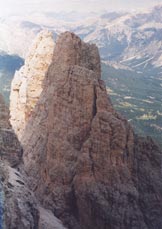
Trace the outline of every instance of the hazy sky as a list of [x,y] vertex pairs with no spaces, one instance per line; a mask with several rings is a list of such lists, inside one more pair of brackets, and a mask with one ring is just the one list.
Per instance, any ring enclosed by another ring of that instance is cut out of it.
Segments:
[[28,12],[32,10],[45,11],[69,11],[73,10],[82,11],[87,11],[116,10],[134,10],[140,8],[147,8],[158,3],[162,3],[162,0],[0,0],[0,16],[5,13],[9,13]]

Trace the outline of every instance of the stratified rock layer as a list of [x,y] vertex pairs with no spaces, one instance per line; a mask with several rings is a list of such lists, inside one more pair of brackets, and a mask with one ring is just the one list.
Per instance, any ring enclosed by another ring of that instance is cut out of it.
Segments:
[[142,139],[134,135],[133,131],[129,123],[114,110],[107,96],[105,84],[101,79],[100,60],[96,46],[83,43],[79,38],[72,33],[67,32],[60,35],[54,50],[53,60],[51,65],[48,70],[42,93],[21,137],[21,141],[24,149],[24,161],[26,169],[31,178],[31,187],[44,207],[48,208],[70,228],[81,229],[149,229],[162,228],[162,191],[161,168],[161,153],[156,145],[149,139]]
[[39,98],[42,91],[42,86],[45,75],[48,68],[52,60],[54,46],[54,42],[52,33],[48,31],[42,31],[37,37],[33,44],[25,62],[25,65],[18,71],[15,74],[14,80],[12,81],[10,101],[11,99],[10,109],[11,117],[10,121],[18,137],[21,138],[21,133],[22,133],[29,118]]

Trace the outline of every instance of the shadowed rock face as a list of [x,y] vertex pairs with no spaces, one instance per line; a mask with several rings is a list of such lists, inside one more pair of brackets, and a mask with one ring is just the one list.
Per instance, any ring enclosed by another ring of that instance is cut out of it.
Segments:
[[0,228],[13,229],[55,229],[53,228],[61,229],[65,229],[59,220],[48,210],[48,211],[40,206],[33,193],[29,188],[29,184],[30,180],[26,174],[23,167],[22,156],[23,151],[19,141],[16,136],[9,123],[9,111],[7,107],[4,102],[3,98],[0,94]]
[[3,96],[0,93],[0,159],[3,160],[8,161],[12,167],[14,167],[19,164],[22,160],[22,149],[18,140],[14,132],[11,128],[11,126],[9,122],[9,112],[8,108],[5,103],[4,100]]
[[7,107],[4,102],[3,98],[0,94],[0,228],[14,229],[15,228],[20,229],[37,228],[38,223],[39,219],[39,212],[37,208],[36,200],[29,190],[25,176],[22,167],[21,169],[22,159],[22,148],[16,136],[9,123],[9,111]]
[[162,228],[162,189],[161,170],[161,153],[158,148],[151,139],[142,139],[134,135],[133,131],[129,123],[114,110],[109,99],[107,96],[105,84],[101,79],[100,64],[100,58],[96,46],[83,43],[79,38],[72,33],[66,32],[59,37],[55,47],[52,63],[49,68],[44,84],[43,90],[35,108],[32,112],[24,132],[22,132],[21,140],[24,150],[24,161],[26,169],[31,178],[31,187],[42,204],[49,209],[66,224],[69,228],[82,229],[127,229],[149,229]]

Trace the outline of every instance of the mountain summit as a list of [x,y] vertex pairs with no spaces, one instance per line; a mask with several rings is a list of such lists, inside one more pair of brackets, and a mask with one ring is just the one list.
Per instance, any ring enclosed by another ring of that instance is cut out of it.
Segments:
[[[26,122],[20,137],[24,152],[23,156],[25,168],[30,178],[30,185],[40,203],[47,209],[50,209],[57,217],[61,219],[68,228],[77,229],[106,229],[110,228],[115,229],[149,229],[162,228],[162,191],[161,168],[161,158],[162,154],[158,148],[150,138],[145,139],[137,137],[134,133],[129,123],[115,111],[107,95],[105,84],[101,79],[100,59],[97,47],[83,42],[74,33],[66,32],[59,36],[54,49],[52,61],[44,77],[44,82],[42,88],[42,92],[39,97]],[[13,85],[11,96],[11,106],[14,108],[18,118],[21,95],[17,89]],[[15,100],[12,96],[13,90],[17,91],[20,100]],[[34,83],[39,79],[39,74],[37,75],[33,71]],[[15,131],[22,128],[18,120]],[[37,83],[32,87],[33,93],[37,91]],[[27,95],[30,87],[25,87],[23,92]],[[11,111],[11,120],[13,119]],[[14,119],[16,123],[16,115]]]

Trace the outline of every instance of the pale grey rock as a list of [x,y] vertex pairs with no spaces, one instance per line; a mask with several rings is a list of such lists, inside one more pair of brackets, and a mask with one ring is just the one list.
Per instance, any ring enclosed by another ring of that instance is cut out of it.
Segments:
[[34,229],[38,228],[39,216],[39,212],[37,206],[37,202],[34,196],[31,191],[30,191],[26,182],[19,169],[19,172],[16,168],[11,168],[6,162],[4,163],[0,162],[0,168],[2,184],[4,196],[3,205],[4,203],[4,213],[3,211],[4,217],[4,228],[11,229],[30,229],[28,228]]
[[63,225],[60,220],[58,220],[50,210],[42,208],[42,207],[39,208],[40,216],[39,225],[39,229],[66,229]]
[[43,80],[44,80],[47,70],[52,61],[54,45],[53,35],[52,32],[46,31],[42,31],[36,38],[28,54],[24,66],[20,70],[16,72],[11,86],[10,105],[10,113],[11,117],[10,121],[19,139],[21,138],[21,133],[22,133],[29,118],[32,112],[32,111],[36,104],[42,91]]

